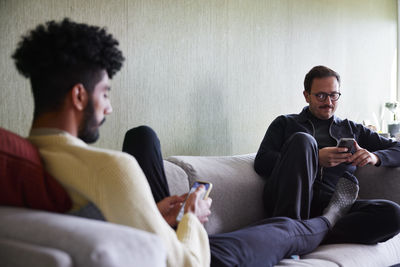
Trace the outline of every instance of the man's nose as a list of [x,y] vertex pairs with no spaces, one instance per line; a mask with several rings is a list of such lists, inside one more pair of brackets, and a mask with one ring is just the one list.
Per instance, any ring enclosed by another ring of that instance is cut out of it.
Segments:
[[331,105],[332,103],[331,96],[329,95],[328,94],[324,102]]
[[109,103],[104,112],[105,115],[111,114],[113,110],[112,107],[111,103]]

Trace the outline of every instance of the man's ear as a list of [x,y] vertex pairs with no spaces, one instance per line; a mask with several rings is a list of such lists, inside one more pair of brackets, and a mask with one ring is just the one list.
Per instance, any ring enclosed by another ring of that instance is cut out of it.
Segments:
[[304,89],[303,94],[307,103],[310,103],[310,94],[305,90]]
[[75,84],[71,90],[70,94],[73,106],[78,110],[80,111],[84,110],[88,102],[88,99],[89,97],[88,93],[82,84]]

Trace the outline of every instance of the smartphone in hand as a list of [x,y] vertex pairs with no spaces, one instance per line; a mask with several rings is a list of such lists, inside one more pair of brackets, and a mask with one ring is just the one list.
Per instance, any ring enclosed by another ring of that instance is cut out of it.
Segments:
[[347,153],[348,152],[349,152],[353,154],[356,152],[355,143],[355,139],[353,138],[341,138],[338,143],[337,147],[347,147],[348,149]]
[[190,190],[179,212],[176,219],[178,223],[181,220],[184,214],[184,210],[186,201],[190,194],[191,194],[196,191],[196,190],[200,185],[204,185],[205,189],[205,191],[202,197],[204,199],[206,199],[208,196],[212,188],[212,184],[208,182],[200,181],[195,181]]

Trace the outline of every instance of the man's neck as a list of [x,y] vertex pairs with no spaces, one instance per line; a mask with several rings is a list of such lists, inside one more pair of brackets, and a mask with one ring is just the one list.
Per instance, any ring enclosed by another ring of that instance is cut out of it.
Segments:
[[41,114],[34,119],[32,124],[31,129],[44,128],[56,129],[67,132],[73,136],[77,136],[78,132],[78,128],[76,123],[72,117],[67,114],[60,112],[49,112]]

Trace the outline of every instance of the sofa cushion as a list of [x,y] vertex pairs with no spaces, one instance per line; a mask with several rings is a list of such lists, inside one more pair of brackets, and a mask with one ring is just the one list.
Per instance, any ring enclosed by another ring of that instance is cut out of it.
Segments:
[[[75,267],[109,267],[132,266],[165,266],[166,262],[166,251],[160,238],[154,234],[129,227],[101,221],[80,218],[72,216],[41,211],[36,211],[22,208],[0,207],[0,238],[13,240],[37,246],[52,248],[57,250],[66,252],[71,258]],[[28,262],[25,266],[32,266]]]
[[24,267],[28,266],[28,265],[32,267],[36,266],[57,267],[73,267],[73,263],[72,260],[67,253],[56,249],[34,245],[14,240],[0,238],[0,252],[1,266],[6,267]]
[[289,266],[302,266],[306,267],[317,266],[331,267],[338,266],[351,266],[374,267],[382,266],[383,267],[390,266],[400,262],[400,234],[385,242],[374,245],[350,244],[339,244],[323,245],[319,247],[314,251],[306,255],[301,256],[301,260],[284,259],[274,267]]
[[385,199],[390,200],[396,202],[400,205],[400,179],[399,175],[400,171],[400,167],[395,168],[391,167],[377,167],[369,165],[361,168],[358,168],[355,174],[359,181],[360,187],[359,198],[368,199]]
[[59,212],[65,212],[69,210],[72,204],[69,196],[60,184],[50,175],[45,171],[38,151],[29,141],[7,130],[0,128],[0,205],[17,206]]
[[188,176],[182,168],[177,165],[165,160],[164,159],[164,163],[165,173],[169,187],[170,193],[172,195],[181,195],[188,192],[189,190],[189,185]]
[[210,196],[213,200],[211,208],[212,213],[205,227],[209,234],[232,231],[241,228],[264,218],[265,216],[262,199],[262,193],[264,185],[264,180],[253,170],[253,165],[255,154],[213,157],[199,156],[173,156],[166,159],[176,164],[186,171],[191,185],[196,180],[201,180],[211,182],[213,186]]

